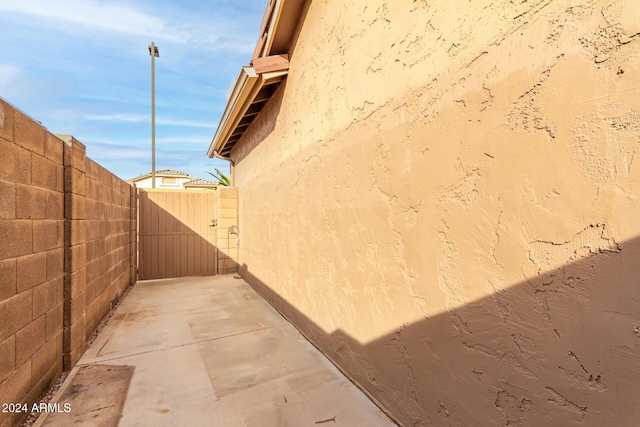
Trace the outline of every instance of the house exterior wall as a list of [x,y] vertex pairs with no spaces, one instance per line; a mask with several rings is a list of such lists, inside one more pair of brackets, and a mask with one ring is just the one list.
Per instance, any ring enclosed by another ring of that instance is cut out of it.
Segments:
[[635,356],[640,349],[639,268],[640,144],[640,6],[632,2],[582,0],[530,2],[492,1],[382,1],[377,3],[318,0],[309,3],[291,54],[289,76],[232,151],[239,197],[240,261],[242,275],[403,425],[630,425],[640,418],[640,364]]
[[238,254],[239,240],[238,235],[233,232],[239,233],[238,226],[238,195],[237,188],[220,186],[216,191],[217,226],[215,230],[216,245],[218,249],[218,258],[217,262],[218,270],[218,274],[225,274],[236,273],[238,270]]
[[[182,178],[176,177],[176,184],[164,184],[161,177],[156,176],[156,188],[161,189],[184,189],[183,185],[187,182],[191,181],[193,178]],[[152,188],[153,179],[150,177],[139,181],[135,183],[137,188]]]
[[[108,308],[108,298],[91,298],[91,281],[86,281],[92,256],[87,250],[97,230],[109,255],[108,267],[95,278],[111,291],[121,290],[135,280],[135,199],[131,199],[133,188],[105,171],[85,156],[85,147],[70,136],[64,141],[6,102],[0,100],[0,403],[31,404],[37,401],[64,369],[70,369],[84,352],[86,340],[96,323],[96,317]],[[28,414],[2,411],[0,421],[2,427],[20,424]],[[98,223],[107,205],[111,207],[109,220]]]

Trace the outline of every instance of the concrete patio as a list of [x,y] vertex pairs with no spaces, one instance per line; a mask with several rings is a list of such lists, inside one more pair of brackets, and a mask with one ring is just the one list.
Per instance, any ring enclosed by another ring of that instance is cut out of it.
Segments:
[[137,282],[108,324],[72,371],[52,401],[60,404],[60,412],[42,413],[35,426],[91,425],[96,426],[174,426],[267,427],[333,425],[342,426],[392,426],[396,425],[350,382],[289,323],[264,300],[243,280],[227,276],[212,276]]

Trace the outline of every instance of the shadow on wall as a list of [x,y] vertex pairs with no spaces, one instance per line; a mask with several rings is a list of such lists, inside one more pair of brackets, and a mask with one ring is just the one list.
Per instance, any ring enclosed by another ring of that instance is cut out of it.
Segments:
[[551,426],[628,426],[637,425],[640,415],[640,250],[640,237],[618,245],[613,251],[591,253],[558,269],[539,275],[536,280],[523,282],[463,306],[400,328],[393,333],[369,342],[360,342],[341,330],[328,334],[251,273],[250,266],[242,265],[241,272],[248,282],[400,421],[404,425],[495,426],[500,425]]
[[[162,198],[160,204],[148,197],[149,193],[140,191],[139,280],[233,273],[237,271],[237,252],[235,235],[228,237],[227,228],[209,227],[211,220],[215,215],[212,208],[206,205],[196,206],[185,197]],[[219,224],[227,226],[226,222],[219,220]],[[163,193],[155,193],[156,196]],[[175,195],[179,193],[167,193]]]

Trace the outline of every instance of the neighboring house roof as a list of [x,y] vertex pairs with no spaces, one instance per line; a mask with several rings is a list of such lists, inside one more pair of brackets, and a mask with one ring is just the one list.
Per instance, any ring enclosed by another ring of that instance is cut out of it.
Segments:
[[210,158],[214,156],[228,160],[230,152],[264,106],[273,95],[282,80],[286,77],[289,67],[289,58],[288,53],[301,13],[305,0],[269,0],[261,25],[259,39],[256,45],[250,66],[243,67],[236,81],[207,154]]
[[215,182],[203,179],[194,179],[183,184],[184,187],[191,187],[206,188],[210,188],[217,187],[220,185],[216,182]]
[[[192,178],[191,176],[183,172],[175,170],[169,169],[158,171],[155,172],[156,177],[175,177]],[[128,183],[137,182],[144,179],[152,177],[152,172],[133,178],[127,181]]]

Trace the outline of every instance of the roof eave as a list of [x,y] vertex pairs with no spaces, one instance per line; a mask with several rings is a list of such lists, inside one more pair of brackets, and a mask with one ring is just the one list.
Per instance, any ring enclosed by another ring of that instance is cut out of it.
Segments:
[[227,140],[229,135],[241,117],[241,111],[244,106],[244,102],[250,94],[259,76],[252,67],[247,66],[242,68],[234,86],[234,88],[230,96],[208,151],[207,154],[209,158],[213,157],[214,153],[218,153]]
[[221,151],[228,141],[249,109],[256,100],[259,93],[264,87],[281,81],[286,75],[288,71],[288,61],[287,63],[287,69],[281,70],[263,72],[259,74],[255,72],[254,67],[243,67],[235,85],[213,139],[207,153],[208,157],[211,158],[215,156],[222,159],[229,160],[229,156],[221,155]]
[[[278,83],[283,80],[288,73],[289,65],[289,58],[288,53],[296,28],[299,24],[301,13],[305,0],[269,0],[261,25],[259,38],[252,59],[251,66],[243,67],[235,84],[207,153],[208,158],[217,157],[229,161],[231,151],[254,119],[248,116],[255,117],[273,94],[277,85],[266,91],[268,96],[260,102],[256,99],[263,87]],[[254,108],[245,116],[252,104]]]

